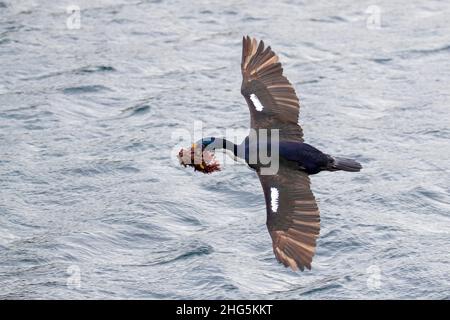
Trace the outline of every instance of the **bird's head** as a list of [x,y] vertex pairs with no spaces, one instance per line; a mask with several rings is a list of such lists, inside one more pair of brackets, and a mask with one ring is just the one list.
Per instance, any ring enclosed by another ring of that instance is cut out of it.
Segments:
[[197,147],[198,146],[202,146],[202,151],[206,149],[206,150],[213,151],[214,151],[215,147],[214,148],[214,143],[216,139],[213,137],[205,137],[207,138],[202,138],[202,139],[196,142]]
[[220,171],[220,165],[217,161],[214,156],[214,145],[215,137],[210,137],[208,138],[204,138],[191,145],[191,149],[182,149],[179,151],[178,158],[181,165],[185,166],[193,166],[195,171],[199,171],[207,174],[216,171]]

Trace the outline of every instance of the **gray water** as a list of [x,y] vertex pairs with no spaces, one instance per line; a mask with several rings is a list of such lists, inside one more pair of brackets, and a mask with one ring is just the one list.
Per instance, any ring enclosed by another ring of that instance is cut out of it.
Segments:
[[[450,62],[450,1],[338,1],[278,1],[265,4],[259,1],[80,1],[10,1],[0,0],[0,298],[92,298],[204,298],[295,299],[338,298],[425,298],[450,299],[450,145]],[[264,40],[279,54],[288,78],[295,86],[301,101],[300,121],[307,142],[328,153],[355,158],[365,166],[361,173],[322,173],[312,178],[312,187],[321,208],[321,232],[312,271],[294,273],[276,262],[265,223],[265,204],[257,175],[243,165],[228,166],[213,175],[201,175],[178,165],[172,154],[182,143],[172,137],[175,130],[193,130],[194,121],[201,121],[205,130],[223,136],[228,128],[244,130],[249,127],[249,112],[240,91],[241,38],[248,34]],[[80,6],[80,29],[66,9],[71,4]]]

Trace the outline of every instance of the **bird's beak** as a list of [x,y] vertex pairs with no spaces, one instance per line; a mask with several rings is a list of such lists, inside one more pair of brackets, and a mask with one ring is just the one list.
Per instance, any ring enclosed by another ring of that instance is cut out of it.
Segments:
[[191,146],[191,147],[193,150],[197,150],[197,149],[201,151],[204,151],[205,149],[205,147],[202,143],[201,146],[202,146],[200,150],[199,144],[195,143],[194,142]]

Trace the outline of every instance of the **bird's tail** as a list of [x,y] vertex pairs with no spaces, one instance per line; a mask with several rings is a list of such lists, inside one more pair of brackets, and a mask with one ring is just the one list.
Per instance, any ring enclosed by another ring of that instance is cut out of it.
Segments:
[[327,169],[330,171],[335,171],[339,170],[351,172],[358,172],[362,169],[362,165],[358,162],[355,160],[346,158],[338,157],[331,157],[330,161],[331,160],[329,165]]

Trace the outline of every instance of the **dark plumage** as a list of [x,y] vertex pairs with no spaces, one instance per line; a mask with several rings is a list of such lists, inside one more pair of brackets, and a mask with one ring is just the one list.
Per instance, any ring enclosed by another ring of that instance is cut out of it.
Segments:
[[[276,54],[261,41],[259,43],[247,36],[243,40],[243,47],[241,68],[243,77],[241,92],[247,102],[251,116],[251,134],[238,146],[224,139],[211,137],[203,139],[193,146],[193,149],[200,147],[206,156],[209,150],[224,149],[231,151],[236,157],[244,159],[249,166],[256,171],[263,189],[267,211],[267,226],[273,242],[273,250],[277,260],[294,270],[306,268],[310,269],[320,228],[319,210],[310,186],[309,175],[316,174],[322,171],[359,171],[362,167],[357,161],[328,155],[303,141],[303,131],[298,124],[299,102],[293,87],[283,74],[283,70]],[[279,154],[279,169],[272,174],[266,174],[262,171],[269,166],[259,155],[260,147],[267,148],[271,154],[277,150]],[[197,165],[196,170],[207,172],[209,168]],[[276,131],[279,136],[279,140],[271,140]],[[187,164],[184,159],[181,164]],[[265,132],[269,134],[267,139]]]

